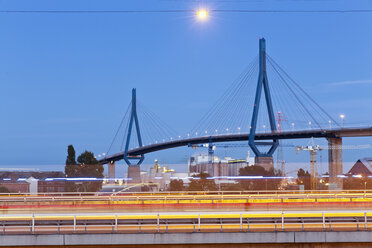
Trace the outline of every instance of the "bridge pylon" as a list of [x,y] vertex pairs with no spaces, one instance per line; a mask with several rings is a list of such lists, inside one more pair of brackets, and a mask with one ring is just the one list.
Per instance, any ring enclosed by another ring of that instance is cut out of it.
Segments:
[[[266,68],[266,46],[265,39],[261,38],[259,41],[259,74],[257,86],[252,117],[250,129],[249,141],[249,145],[256,156],[255,160],[255,164],[262,166],[267,170],[274,167],[273,160],[273,154],[279,145],[279,141],[275,139],[271,142],[256,142],[255,137],[257,126],[258,117],[260,102],[261,101],[262,89],[264,90],[265,97],[271,132],[277,131],[271,96],[269,86]],[[258,146],[271,146],[267,152],[263,152],[258,149]]]
[[[144,159],[144,155],[134,156],[128,156],[128,151],[130,147],[130,143],[133,130],[133,123],[135,128],[139,148],[143,146],[142,141],[138,118],[137,112],[136,89],[134,88],[133,87],[132,92],[131,110],[129,123],[127,137],[126,135],[126,140],[123,159],[126,163],[128,166],[128,178],[132,178],[131,182],[136,183],[141,182],[140,171],[140,163],[141,165]],[[133,159],[137,163],[132,163]]]

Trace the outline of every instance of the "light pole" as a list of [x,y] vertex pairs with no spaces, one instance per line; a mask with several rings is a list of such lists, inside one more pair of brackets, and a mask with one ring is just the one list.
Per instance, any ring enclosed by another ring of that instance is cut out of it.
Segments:
[[340,114],[340,117],[342,121],[342,126],[344,129],[344,123],[345,115],[344,114]]

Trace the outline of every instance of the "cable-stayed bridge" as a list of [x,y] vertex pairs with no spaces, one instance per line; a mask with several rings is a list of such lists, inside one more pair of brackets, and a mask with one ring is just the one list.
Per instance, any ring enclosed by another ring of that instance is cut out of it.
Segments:
[[[328,152],[330,184],[337,188],[342,188],[342,180],[336,176],[342,174],[342,137],[353,137],[372,136],[372,127],[368,126],[353,128],[346,128],[325,111],[295,80],[266,53],[265,39],[260,39],[259,54],[233,83],[196,125],[184,135],[180,135],[148,109],[137,101],[135,88],[132,92],[132,99],[106,156],[98,161],[112,167],[116,161],[125,160],[129,167],[128,176],[135,180],[139,178],[140,166],[144,159],[144,154],[177,147],[208,143],[240,141],[247,141],[255,155],[255,163],[268,169],[273,167],[273,155],[279,145],[280,140],[289,139],[326,138],[330,148]],[[119,152],[109,153],[117,148]]]

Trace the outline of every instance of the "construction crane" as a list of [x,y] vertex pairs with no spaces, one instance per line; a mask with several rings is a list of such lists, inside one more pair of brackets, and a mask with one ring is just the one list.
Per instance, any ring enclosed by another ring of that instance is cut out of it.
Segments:
[[[351,145],[339,147],[340,146],[329,147],[331,146],[325,146],[315,145],[314,142],[314,138],[312,138],[311,141],[311,145],[305,146],[295,146],[296,154],[298,154],[300,150],[301,151],[309,151],[310,155],[310,164],[311,184],[311,189],[316,189],[317,185],[317,155],[318,151],[326,150],[339,149],[346,150],[367,149],[371,149],[372,147],[372,146],[368,144],[364,145]],[[292,145],[288,145],[286,146],[290,146]]]
[[205,144],[189,144],[188,146],[192,148],[192,149],[203,148],[201,147],[208,148],[208,163],[211,164],[213,163],[214,154],[215,148],[216,150],[216,145],[215,145],[212,143],[209,143]]
[[309,151],[310,155],[310,164],[311,184],[311,188],[312,190],[316,190],[317,186],[317,152],[323,150],[319,145],[314,145],[314,141],[312,138],[312,145],[306,146],[297,146],[295,147],[296,151],[296,155],[297,153],[298,155],[299,151]]
[[[316,190],[317,184],[317,155],[318,151],[333,149],[353,150],[356,149],[372,149],[372,147],[370,144],[360,145],[351,145],[339,147],[334,147],[315,145],[312,137],[311,141],[311,145],[305,146],[295,146],[294,144],[290,144],[280,143],[279,145],[282,147],[294,147],[297,155],[301,151],[309,151],[310,155],[310,162],[311,184],[311,188]],[[201,148],[208,148],[208,153],[209,163],[211,164],[213,163],[214,153],[217,147],[223,148],[238,147],[249,147],[249,145],[244,143],[240,144],[241,143],[225,144],[219,144],[207,143],[205,144],[189,144],[188,146],[194,149]],[[280,165],[284,176],[292,172],[285,172],[285,168],[282,163],[279,163],[278,166]],[[283,162],[283,160],[279,162]]]

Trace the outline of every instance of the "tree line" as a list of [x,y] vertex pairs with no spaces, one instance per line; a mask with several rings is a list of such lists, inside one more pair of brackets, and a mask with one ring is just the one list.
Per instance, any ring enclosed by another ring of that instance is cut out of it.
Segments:
[[[83,152],[76,160],[76,153],[74,147],[71,145],[69,145],[67,151],[68,154],[66,159],[65,172],[65,176],[68,178],[103,178],[104,176],[103,174],[104,170],[103,165],[99,164],[93,153],[88,151]],[[76,182],[70,181],[65,182],[65,192],[95,192],[99,191],[102,187],[102,180],[93,181],[77,181]]]

